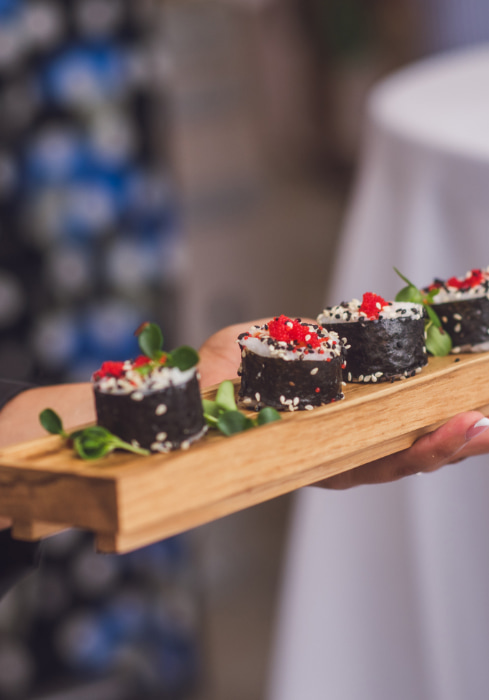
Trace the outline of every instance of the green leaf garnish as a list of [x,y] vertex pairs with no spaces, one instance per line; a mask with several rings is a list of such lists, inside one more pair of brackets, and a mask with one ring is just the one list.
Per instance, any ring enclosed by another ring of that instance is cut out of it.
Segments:
[[150,450],[135,446],[122,440],[101,426],[91,426],[87,428],[77,432],[70,436],[73,440],[73,445],[75,450],[80,457],[86,460],[94,460],[102,458],[117,449],[120,449],[142,455],[150,455]]
[[224,435],[229,436],[246,430],[254,427],[254,422],[238,410],[232,411],[224,411],[219,417],[217,425],[218,428]]
[[276,421],[281,419],[281,415],[277,410],[272,407],[267,406],[261,409],[257,417],[256,421],[259,426],[272,422]]
[[39,419],[44,429],[53,434],[58,434],[62,437],[72,442],[75,450],[80,457],[86,460],[93,460],[103,457],[116,449],[121,449],[141,455],[149,455],[150,451],[140,447],[135,446],[122,440],[103,427],[99,426],[90,426],[86,428],[76,430],[69,434],[64,431],[60,417],[51,409],[47,408],[40,413]]
[[237,409],[234,391],[234,383],[230,380],[224,380],[219,386],[216,393],[216,397],[214,401],[203,399],[202,401],[204,417],[208,425],[212,428],[216,428],[221,431],[224,435],[228,436],[281,419],[280,413],[272,407],[265,407],[261,409],[256,417],[250,418]]
[[415,287],[411,285],[403,288],[396,294],[395,301],[404,302],[411,302],[415,303],[424,304],[424,298],[420,291]]
[[220,414],[220,410],[215,401],[208,400],[206,399],[202,399],[204,417],[209,426],[214,427],[217,425],[218,419]]
[[444,356],[449,354],[452,348],[452,342],[448,333],[442,329],[433,324],[429,324],[426,330],[426,348],[433,356]]
[[39,415],[39,419],[42,426],[46,431],[52,434],[57,434],[63,437],[67,437],[67,433],[64,431],[62,421],[58,414],[52,409],[48,408],[42,411]]
[[[199,360],[199,355],[192,347],[184,345],[177,348],[171,352],[166,353],[162,350],[164,338],[160,328],[157,324],[145,322],[135,331],[141,352],[152,360],[153,362],[139,367],[135,369],[144,376],[150,373],[154,368],[160,364],[164,364],[169,367],[175,367],[182,371],[188,370],[196,365]],[[164,357],[164,363],[160,362]]]
[[182,371],[188,370],[194,366],[199,362],[199,355],[192,347],[183,345],[179,347],[167,354],[166,366],[175,367]]
[[441,328],[442,326],[441,322],[436,312],[427,304],[425,304],[425,308],[430,320],[436,328]]
[[224,380],[219,386],[216,395],[215,401],[218,407],[224,410],[231,411],[236,411],[237,409],[234,392],[234,383],[230,380]]
[[442,328],[442,324],[438,316],[432,307],[433,300],[439,290],[435,289],[425,292],[419,289],[394,266],[395,271],[399,276],[408,286],[400,290],[394,299],[397,301],[407,301],[422,304],[426,312],[427,316],[425,319],[425,330],[426,348],[428,352],[434,356],[444,356],[449,354],[452,348],[452,342],[448,333]]
[[137,336],[140,349],[142,353],[153,360],[158,360],[162,357],[163,337],[161,329],[157,324],[148,322],[143,324],[135,331],[135,335]]

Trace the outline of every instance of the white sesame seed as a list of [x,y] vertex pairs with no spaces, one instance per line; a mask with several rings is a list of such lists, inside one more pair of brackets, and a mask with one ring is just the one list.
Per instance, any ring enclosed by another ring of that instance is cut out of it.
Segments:
[[376,376],[375,375],[371,375],[371,381],[374,383],[376,383],[378,380]]
[[255,398],[257,402],[259,402],[261,398],[261,396],[259,392],[256,392],[255,394]]
[[371,378],[371,376],[370,375],[366,375],[365,377],[364,375],[363,381],[366,383],[370,382]]
[[138,391],[134,392],[130,395],[130,398],[135,401],[140,401],[144,399],[144,394],[141,392],[136,392]]
[[295,409],[292,403],[291,402],[288,406],[289,411],[294,411]]
[[364,380],[364,376],[363,375],[359,375],[358,380],[358,381],[362,382]]
[[379,377],[383,376],[383,372],[380,371],[375,373],[375,377],[379,378]]
[[242,401],[244,404],[248,404],[252,402],[252,398],[250,397],[244,397],[242,400]]
[[165,414],[167,411],[167,406],[164,404],[159,404],[156,408],[155,413],[160,416],[161,415]]
[[281,395],[279,399],[280,403],[285,404],[285,396],[283,395]]
[[135,439],[132,439],[131,441],[131,445],[133,445],[135,447],[140,447],[140,443]]
[[306,405],[304,406],[305,410],[313,410],[314,407],[311,405]]
[[305,341],[309,341],[311,339],[311,335],[309,334],[308,333],[305,337]]
[[459,323],[455,325],[454,330],[457,334],[458,333],[461,331],[461,324]]
[[317,374],[319,370],[317,367],[316,367],[311,370],[310,374],[313,375]]
[[190,442],[188,441],[183,441],[180,446],[180,447],[182,450],[186,450],[189,449],[190,445]]
[[300,401],[299,397],[294,397],[293,401],[293,405],[296,406],[298,405]]
[[150,447],[151,450],[161,452],[163,448],[163,444],[160,442],[153,442]]
[[167,433],[165,432],[161,432],[156,435],[156,440],[162,442],[167,438]]
[[351,372],[348,372],[348,381],[352,382],[351,381],[352,379],[352,375]]
[[246,353],[245,350],[242,350],[241,355],[242,358],[245,358],[246,357]]
[[457,320],[462,320],[462,316],[460,314],[456,313],[454,313],[453,316],[454,319]]

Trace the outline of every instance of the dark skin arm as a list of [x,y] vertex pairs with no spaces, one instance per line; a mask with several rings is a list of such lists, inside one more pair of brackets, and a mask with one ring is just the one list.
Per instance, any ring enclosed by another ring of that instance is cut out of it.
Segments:
[[[485,454],[489,452],[489,421],[478,411],[470,411],[457,415],[435,431],[420,438],[410,448],[389,456],[374,461],[347,472],[331,477],[315,485],[331,489],[344,489],[363,484],[383,483],[393,481],[415,473],[435,471],[445,465],[459,461],[470,456]],[[238,334],[249,329],[251,325],[265,323],[268,319],[238,324],[224,328],[207,339],[199,351],[201,359],[200,367],[202,388],[227,379],[236,379],[240,358],[240,352],[236,340]]]

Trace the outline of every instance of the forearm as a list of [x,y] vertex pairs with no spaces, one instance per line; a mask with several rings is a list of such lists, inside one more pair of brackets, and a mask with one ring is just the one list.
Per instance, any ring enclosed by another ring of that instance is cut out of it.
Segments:
[[67,384],[45,387],[38,387],[26,390],[16,396],[5,405],[0,414],[0,448],[13,444],[40,437],[46,434],[39,422],[39,412],[48,407],[54,409],[61,417],[66,428],[70,428],[95,421],[95,412],[91,386],[88,382],[81,384]]

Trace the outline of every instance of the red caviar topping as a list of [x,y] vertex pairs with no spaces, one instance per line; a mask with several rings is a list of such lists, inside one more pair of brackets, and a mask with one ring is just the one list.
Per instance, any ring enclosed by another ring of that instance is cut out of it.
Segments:
[[94,379],[100,379],[109,376],[117,378],[123,377],[125,372],[123,368],[125,362],[115,361],[107,361],[102,364],[100,369],[94,373]]
[[460,290],[465,290],[476,287],[484,282],[484,277],[482,271],[479,269],[473,269],[465,278],[461,279],[456,277],[452,277],[447,280],[447,286],[453,287]]
[[382,297],[371,292],[366,292],[363,296],[362,303],[358,311],[365,313],[368,319],[377,319],[381,310],[389,304]]
[[151,360],[150,358],[144,355],[139,355],[134,361],[132,365],[133,368],[137,368],[148,364],[152,361]]
[[293,320],[283,315],[282,315],[271,320],[268,324],[268,330],[271,337],[278,341],[282,341],[295,344],[302,347],[317,348],[321,343],[323,339],[319,338],[316,332],[309,330],[308,325],[302,325],[297,319]]
[[318,387],[315,388],[315,393],[319,393],[320,392],[320,388]]

